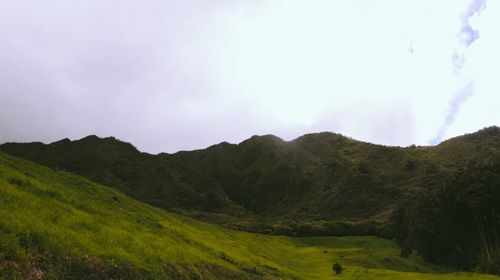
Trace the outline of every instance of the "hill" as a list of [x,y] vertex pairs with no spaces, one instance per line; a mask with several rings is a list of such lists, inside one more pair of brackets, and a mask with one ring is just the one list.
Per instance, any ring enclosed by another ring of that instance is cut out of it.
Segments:
[[79,174],[99,183],[116,188],[134,198],[160,208],[234,228],[257,232],[303,236],[333,234],[341,235],[362,234],[375,234],[388,237],[388,221],[400,202],[411,194],[438,189],[449,179],[468,170],[467,166],[485,167],[500,166],[499,127],[490,127],[475,133],[448,140],[434,147],[390,147],[361,142],[333,133],[308,134],[288,142],[271,135],[255,136],[238,144],[221,143],[202,150],[154,155],[140,152],[130,144],[122,142],[114,138],[100,138],[93,136],[74,141],[66,139],[46,145],[41,143],[8,143],[0,146],[1,151],[51,167]]
[[494,276],[466,273],[448,273],[442,268],[430,265],[413,255],[408,258],[401,258],[395,242],[373,237],[320,237],[298,238],[271,236],[234,231],[166,212],[131,199],[120,192],[93,182],[79,176],[45,167],[4,154],[0,152],[0,279],[330,279],[333,275],[331,264],[337,261],[344,266],[343,279],[500,279]]

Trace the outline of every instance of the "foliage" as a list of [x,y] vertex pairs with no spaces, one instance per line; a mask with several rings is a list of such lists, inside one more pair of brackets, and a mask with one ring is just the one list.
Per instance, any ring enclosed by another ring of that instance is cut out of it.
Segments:
[[498,265],[499,260],[496,255],[500,248],[500,219],[496,213],[500,213],[500,176],[484,167],[453,176],[442,188],[422,193],[404,202],[394,218],[395,223],[400,241],[407,246],[414,247],[426,260],[442,264],[455,266],[461,269],[471,269],[481,263],[482,271],[493,271],[494,264]]
[[[226,222],[246,220],[248,224],[260,219],[294,221],[299,224],[316,223],[322,221],[343,220],[357,223],[364,220],[387,220],[396,204],[408,188],[418,188],[432,177],[438,183],[444,171],[436,165],[426,149],[387,147],[357,141],[332,133],[308,134],[288,143],[274,136],[255,136],[237,145],[223,143],[201,150],[171,154],[152,155],[139,152],[131,145],[112,138],[101,138],[90,136],[77,141],[63,140],[47,145],[39,143],[21,144],[10,143],[0,146],[1,151],[51,167],[79,174],[99,183],[116,188],[130,196],[154,206],[200,218],[222,214],[228,217],[223,224],[232,227],[238,226]],[[281,234],[302,234],[303,229],[281,232]],[[257,227],[255,222],[251,228],[261,232],[267,229]],[[291,221],[284,227],[295,227]],[[313,231],[304,235],[316,235]],[[213,218],[210,222],[219,222]],[[349,234],[358,234],[355,230]]]
[[417,258],[404,259],[398,256],[399,250],[394,242],[374,237],[323,237],[295,238],[254,234],[234,231],[165,212],[133,200],[117,191],[97,184],[78,176],[47,168],[0,153],[0,279],[263,279],[330,279],[333,275],[331,264],[338,261],[344,267],[343,276],[347,279],[466,279],[494,279],[487,276],[478,274],[444,274],[445,270],[430,265]]

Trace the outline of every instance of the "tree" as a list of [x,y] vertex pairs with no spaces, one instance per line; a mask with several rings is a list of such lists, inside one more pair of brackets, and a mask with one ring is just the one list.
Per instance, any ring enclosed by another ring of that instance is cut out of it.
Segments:
[[334,263],[332,268],[335,273],[335,274],[339,275],[337,274],[341,274],[342,270],[342,266],[338,263]]

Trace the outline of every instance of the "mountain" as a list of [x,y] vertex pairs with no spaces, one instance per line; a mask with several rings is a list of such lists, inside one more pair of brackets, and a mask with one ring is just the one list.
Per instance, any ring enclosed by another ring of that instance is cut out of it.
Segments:
[[239,229],[268,233],[295,235],[314,235],[335,234],[339,235],[372,234],[387,236],[387,225],[392,214],[403,199],[415,193],[437,189],[450,178],[468,171],[468,166],[487,167],[500,172],[500,145],[500,127],[489,127],[472,134],[451,139],[433,147],[389,147],[362,142],[333,133],[308,134],[288,142],[272,135],[254,136],[238,144],[221,143],[202,150],[153,155],[141,152],[131,145],[112,138],[100,138],[93,136],[74,141],[66,139],[46,145],[41,143],[8,143],[0,146],[0,151],[54,168],[79,174],[99,183],[115,188],[134,198],[160,208]]
[[333,237],[295,238],[238,232],[163,211],[132,199],[120,192],[76,175],[56,170],[0,153],[0,279],[232,279],[333,279],[332,263],[339,263],[344,267],[342,277],[348,279],[425,279],[431,280],[450,279],[500,279],[496,277],[472,273],[448,273],[447,269],[428,264],[414,254],[406,258],[400,256],[396,244],[392,241],[374,237]]
[[488,128],[475,133],[452,139],[441,144],[433,152],[432,156],[438,160],[440,166],[447,171],[441,184],[432,188],[414,191],[406,194],[392,216],[393,234],[403,246],[417,250],[426,260],[436,263],[455,266],[464,269],[474,269],[500,275],[500,156],[498,152],[500,145],[499,128]]

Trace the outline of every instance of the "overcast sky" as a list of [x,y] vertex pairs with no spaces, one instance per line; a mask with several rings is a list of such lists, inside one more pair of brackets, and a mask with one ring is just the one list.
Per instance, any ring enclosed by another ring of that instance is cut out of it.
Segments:
[[78,139],[87,135],[112,136],[134,144],[141,150],[154,153],[202,148],[223,141],[237,143],[255,134],[274,134],[288,141],[309,132],[333,131],[361,140],[388,145],[435,144],[444,139],[500,123],[500,0],[411,1],[393,0],[312,1],[276,0],[181,0],[177,1],[153,0],[0,0],[0,143],[11,141],[38,141],[49,142],[64,138]]

